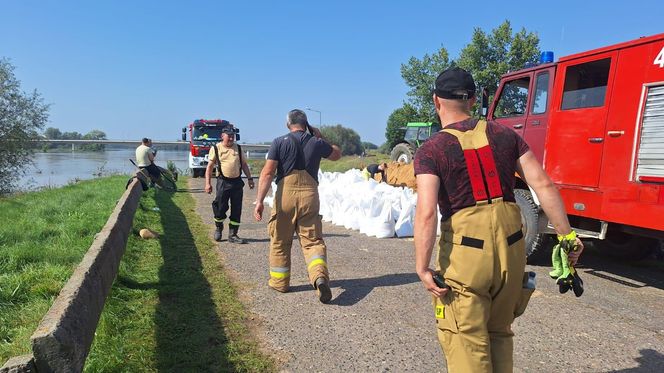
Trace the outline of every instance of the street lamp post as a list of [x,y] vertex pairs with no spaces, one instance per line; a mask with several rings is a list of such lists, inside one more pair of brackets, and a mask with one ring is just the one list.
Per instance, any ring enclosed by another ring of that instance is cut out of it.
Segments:
[[322,115],[321,111],[313,109],[312,108],[306,107],[305,109],[309,111],[317,112],[319,115],[319,127],[321,126],[322,122]]

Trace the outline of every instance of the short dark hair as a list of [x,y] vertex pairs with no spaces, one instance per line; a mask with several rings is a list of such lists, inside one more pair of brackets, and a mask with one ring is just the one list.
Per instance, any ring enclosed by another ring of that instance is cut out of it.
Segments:
[[143,138],[142,139],[142,143],[144,144],[148,144],[150,140],[148,139],[150,138],[145,137]]
[[295,109],[288,112],[287,117],[287,126],[295,125],[299,125],[305,128],[309,125],[306,114],[301,110],[297,109]]

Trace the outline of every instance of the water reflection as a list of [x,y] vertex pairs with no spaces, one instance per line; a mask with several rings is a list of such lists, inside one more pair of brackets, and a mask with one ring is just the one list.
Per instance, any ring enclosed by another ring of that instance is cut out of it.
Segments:
[[[28,172],[22,177],[20,183],[21,189],[34,189],[46,186],[57,187],[78,179],[83,180],[110,174],[129,174],[134,173],[136,169],[129,160],[134,158],[134,149],[127,149],[108,150],[101,152],[82,152],[36,153],[33,157],[35,165],[29,167]],[[184,172],[187,168],[188,156],[187,151],[177,151],[159,150],[156,159],[158,165],[165,167],[168,161],[174,162],[177,168]]]

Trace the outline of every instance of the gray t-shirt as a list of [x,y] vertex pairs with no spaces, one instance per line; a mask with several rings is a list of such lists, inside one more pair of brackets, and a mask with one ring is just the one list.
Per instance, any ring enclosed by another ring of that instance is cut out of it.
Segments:
[[[303,131],[296,131],[274,139],[268,152],[268,159],[278,161],[277,172],[275,182],[277,183],[294,169],[304,169],[317,181],[318,172],[321,158],[326,158],[330,156],[333,150],[330,144]],[[301,147],[304,160],[304,168],[297,167],[298,150],[291,137],[295,138],[297,144]]]

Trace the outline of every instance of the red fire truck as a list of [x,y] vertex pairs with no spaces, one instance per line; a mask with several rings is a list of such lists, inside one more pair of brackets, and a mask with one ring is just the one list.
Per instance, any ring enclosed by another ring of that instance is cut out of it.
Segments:
[[[560,58],[557,62],[546,63],[503,75],[487,118],[513,129],[525,139],[560,191],[572,225],[585,237],[597,239],[597,247],[616,256],[635,258],[646,255],[664,238],[664,33]],[[544,233],[551,232],[546,216],[541,212],[535,195],[524,182],[517,179],[517,201],[521,207],[530,255],[543,246]]]
[[205,174],[205,170],[208,163],[208,155],[210,147],[221,140],[221,132],[224,127],[230,126],[234,128],[236,135],[236,139],[239,140],[239,129],[235,128],[229,121],[218,119],[211,120],[201,119],[197,119],[186,127],[182,129],[182,140],[187,141],[187,131],[189,134],[189,139],[190,149],[188,158],[192,177],[203,177]]

